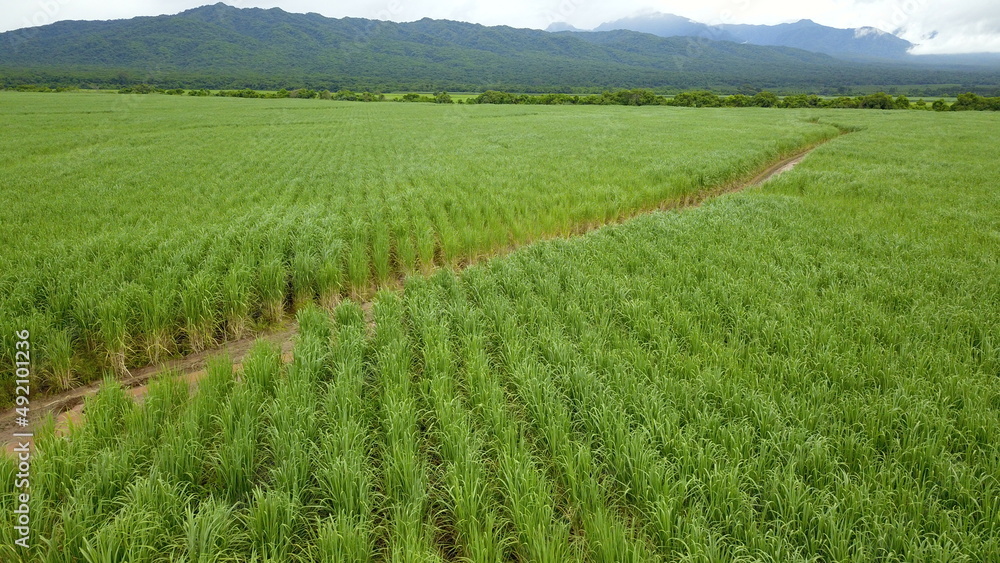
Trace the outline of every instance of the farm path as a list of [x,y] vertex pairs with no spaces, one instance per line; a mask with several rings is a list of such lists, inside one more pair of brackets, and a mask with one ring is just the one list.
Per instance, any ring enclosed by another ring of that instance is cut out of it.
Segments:
[[[242,360],[257,340],[265,340],[280,345],[284,362],[291,362],[294,338],[297,334],[298,325],[293,319],[264,333],[225,343],[217,348],[133,370],[131,376],[121,380],[121,384],[137,400],[142,400],[148,389],[149,381],[157,374],[167,371],[175,372],[193,388],[205,374],[208,361],[213,357],[228,356],[233,362],[235,370],[240,370]],[[45,396],[32,406],[29,427],[16,427],[17,414],[13,408],[0,415],[0,437],[5,451],[12,453],[18,442],[25,439],[16,437],[14,433],[31,434],[50,413],[56,417],[56,428],[63,433],[72,424],[78,424],[82,421],[85,398],[96,394],[102,382],[96,381],[84,386],[60,393]],[[731,183],[690,196],[684,199],[667,201],[652,209],[639,210],[609,222],[583,226],[575,232],[574,236],[588,233],[605,226],[621,223],[641,215],[656,211],[694,207],[721,195],[760,185],[777,176],[791,170],[828,139],[801,149],[772,163],[750,179]],[[367,317],[370,313],[371,302],[362,303]]]

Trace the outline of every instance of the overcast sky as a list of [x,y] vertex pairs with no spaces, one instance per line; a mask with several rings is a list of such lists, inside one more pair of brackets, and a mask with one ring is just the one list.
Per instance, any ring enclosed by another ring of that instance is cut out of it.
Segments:
[[[344,0],[335,2],[319,0],[228,0],[228,4],[240,7],[278,7],[291,12],[316,12],[331,17],[351,16],[398,21],[410,21],[426,17],[542,29],[554,21],[564,21],[581,28],[589,29],[603,22],[647,12],[672,13],[710,24],[727,23],[776,24],[808,18],[822,24],[837,27],[871,26],[892,32],[918,45],[916,53],[1000,52],[1000,0],[815,0],[794,4],[785,0],[618,0],[612,2],[587,0],[506,0],[482,2],[459,0]],[[213,2],[209,0],[2,0],[3,8],[0,12],[0,31],[29,27],[66,19],[87,20],[127,18],[142,15],[170,14]]]

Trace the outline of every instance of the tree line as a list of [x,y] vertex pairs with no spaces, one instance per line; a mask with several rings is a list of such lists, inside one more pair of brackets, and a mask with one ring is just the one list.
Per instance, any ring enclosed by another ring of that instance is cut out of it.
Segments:
[[[541,94],[518,94],[502,91],[488,90],[474,97],[454,100],[448,92],[436,92],[432,94],[406,93],[392,100],[403,102],[535,105],[615,105],[638,106],[656,105],[686,107],[832,108],[893,110],[902,109],[944,111],[1000,111],[1000,97],[986,97],[970,92],[958,95],[956,101],[950,104],[942,99],[930,102],[920,99],[914,102],[904,95],[895,96],[882,92],[856,96],[822,97],[812,94],[797,94],[781,97],[769,91],[761,91],[751,95],[745,94],[721,95],[705,90],[681,92],[673,96],[660,95],[649,89],[631,89],[587,95],[557,93]],[[146,84],[139,84],[118,89],[120,94],[153,94],[255,98],[297,98],[345,101],[378,102],[390,100],[385,94],[378,92],[356,92],[345,89],[334,92],[301,88],[289,90],[283,88],[273,92],[249,89],[211,91],[206,89],[165,89]],[[20,85],[9,89],[24,92],[66,92],[75,88],[51,88],[44,86]]]
[[[739,94],[724,96],[706,90],[682,92],[671,97],[660,95],[649,89],[632,89],[589,95],[579,95],[555,93],[545,94],[519,94],[490,90],[457,103],[476,104],[572,105],[615,105],[636,106],[657,105],[687,107],[736,107],[874,109],[890,110],[903,109],[945,111],[975,110],[980,111],[1000,111],[1000,97],[986,97],[973,93],[960,94],[955,102],[950,104],[940,99],[929,103],[922,99],[912,102],[904,94],[895,97],[883,92],[857,96],[822,97],[811,94],[798,94],[781,97],[769,91],[762,91],[753,95]],[[254,98],[315,98],[344,101],[387,101],[385,94],[344,90],[336,92],[305,89],[281,90],[274,92],[261,92],[250,89],[234,90],[223,90],[212,93],[207,90],[189,90],[186,94]],[[398,97],[397,102],[456,103],[447,92],[438,92],[431,95],[408,93]],[[162,90],[146,85],[122,88],[119,93],[150,93],[185,94],[183,89]]]
[[853,97],[845,96],[826,98],[815,95],[798,94],[781,97],[765,90],[752,95],[740,94],[721,96],[709,91],[698,91],[682,92],[672,97],[657,95],[652,90],[636,89],[584,96],[561,94],[551,94],[535,95],[488,91],[470,99],[465,103],[496,104],[573,105],[658,105],[688,107],[753,107],[776,108],[834,108],[894,110],[903,109],[946,111],[977,110],[1000,111],[1000,97],[985,97],[972,93],[961,94],[953,104],[940,100],[929,103],[922,99],[912,102],[903,94],[895,98],[883,92]]

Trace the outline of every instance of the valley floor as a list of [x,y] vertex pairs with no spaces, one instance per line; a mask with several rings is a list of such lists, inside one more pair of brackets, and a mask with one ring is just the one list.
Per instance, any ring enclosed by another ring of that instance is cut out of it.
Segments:
[[[649,213],[584,235],[540,242],[456,272],[446,269],[406,277],[402,291],[380,290],[366,312],[357,300],[341,299],[331,312],[305,303],[297,313],[299,333],[290,363],[272,343],[255,345],[236,371],[226,359],[211,361],[196,391],[169,375],[155,379],[140,405],[111,379],[86,405],[86,422],[58,436],[52,422],[38,433],[30,503],[35,560],[222,561],[448,561],[990,560],[1000,558],[1000,353],[1000,195],[989,151],[1000,139],[993,115],[831,111],[775,113],[654,108],[642,120],[746,121],[790,117],[855,131],[823,144],[793,170],[759,187],[719,197],[693,209]],[[7,458],[0,472],[0,507],[13,511],[15,465]],[[605,147],[599,161],[634,170],[643,159]],[[7,526],[0,529],[5,559],[20,557]],[[572,121],[580,110],[553,109],[547,119]],[[498,170],[520,159],[495,148]],[[728,162],[702,146],[699,162]],[[596,162],[580,156],[574,164],[600,175]],[[522,108],[488,108],[508,121]],[[634,181],[656,177],[646,168]]]

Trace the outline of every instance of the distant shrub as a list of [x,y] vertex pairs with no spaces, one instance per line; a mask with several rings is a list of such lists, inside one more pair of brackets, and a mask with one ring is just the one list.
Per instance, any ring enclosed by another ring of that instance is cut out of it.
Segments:
[[432,102],[433,98],[427,96],[423,96],[417,93],[407,93],[400,97],[397,101],[404,102]]
[[722,107],[722,101],[720,97],[709,91],[694,91],[690,92],[683,92],[676,95],[667,105],[686,107]]
[[859,107],[857,98],[845,97],[841,96],[830,100],[823,104],[823,107],[839,109],[856,109]]
[[951,106],[951,111],[1000,111],[1000,97],[987,98],[970,92],[970,93],[961,94],[957,97],[957,101]]
[[483,104],[513,104],[517,103],[517,97],[511,93],[489,90],[487,90],[476,97],[476,103]]
[[750,107],[751,103],[751,97],[744,94],[737,94],[727,97],[723,101],[723,105],[726,107]]
[[241,90],[224,90],[216,92],[214,95],[218,97],[227,97],[250,98],[262,98],[266,95],[250,88],[246,88]]
[[292,98],[299,98],[310,99],[318,97],[318,93],[314,90],[306,88],[291,90],[289,97]]
[[165,91],[145,83],[122,88],[119,91],[120,94],[144,94],[161,93]]
[[858,100],[858,107],[861,109],[886,109],[884,110],[896,109],[896,104],[891,96],[883,92],[877,92],[877,93],[861,96]]
[[42,86],[30,84],[23,84],[15,87],[14,90],[20,92],[42,92],[47,93],[55,91],[46,86]]
[[665,98],[657,96],[653,91],[646,89],[635,89],[631,90],[625,90],[614,92],[612,95],[616,103],[620,105],[638,106],[653,105],[660,105],[666,102]]
[[358,95],[354,92],[350,90],[346,89],[342,89],[333,95],[333,99],[341,101],[358,101]]
[[778,107],[780,102],[778,96],[771,92],[763,91],[754,95],[751,99],[751,105],[755,107],[762,107],[769,108]]
[[516,94],[499,91],[487,91],[474,98],[467,99],[464,103],[493,104],[563,105],[575,104],[580,105],[664,105],[669,102],[665,97],[656,95],[653,91],[644,89],[634,89],[584,96],[579,96],[560,93],[554,93],[538,95]]
[[577,104],[579,101],[579,97],[560,93],[551,93],[538,96],[537,98],[540,104],[549,105],[568,105]]
[[819,107],[823,101],[817,95],[807,95],[801,94],[797,95],[787,96],[779,103],[778,107],[787,108],[808,108]]

